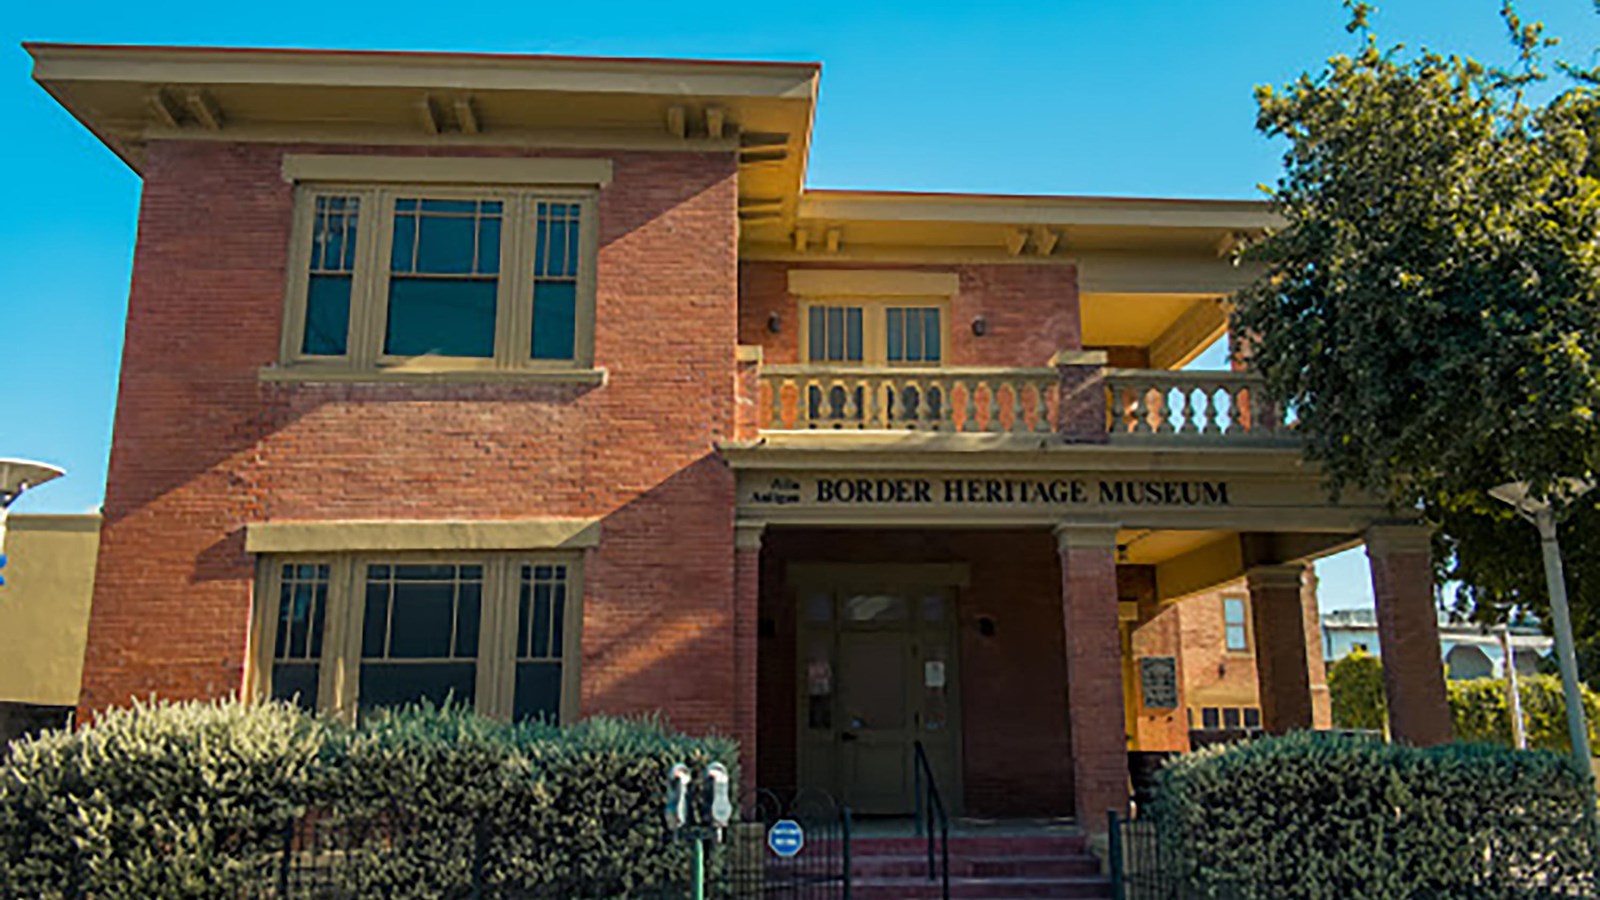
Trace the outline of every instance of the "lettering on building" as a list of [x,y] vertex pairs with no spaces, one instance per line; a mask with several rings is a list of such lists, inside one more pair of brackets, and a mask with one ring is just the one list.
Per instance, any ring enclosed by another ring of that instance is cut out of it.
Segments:
[[[1152,506],[1179,507],[1225,506],[1230,504],[1227,481],[1105,480],[973,477],[967,478],[875,477],[816,478],[810,500],[818,504],[871,505],[915,505],[940,503],[948,505],[1094,506]],[[783,496],[797,499],[767,499],[777,495],[776,491],[758,491],[751,499],[763,503],[799,503],[799,484],[788,481],[795,488]]]

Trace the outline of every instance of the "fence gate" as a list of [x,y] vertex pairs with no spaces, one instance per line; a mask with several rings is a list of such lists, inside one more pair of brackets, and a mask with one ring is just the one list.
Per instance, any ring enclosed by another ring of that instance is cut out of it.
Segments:
[[[847,900],[850,896],[850,811],[821,790],[804,789],[786,797],[767,789],[760,791],[754,820],[733,827],[713,856],[712,885],[708,887],[708,896],[741,900],[754,897],[771,900]],[[767,835],[773,824],[788,819],[800,825],[805,836],[802,849],[792,857],[781,857],[768,847]]]

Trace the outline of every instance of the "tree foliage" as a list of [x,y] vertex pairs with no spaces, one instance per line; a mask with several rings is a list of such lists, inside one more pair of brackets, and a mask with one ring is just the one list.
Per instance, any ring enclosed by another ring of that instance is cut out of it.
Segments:
[[[1496,620],[1513,606],[1540,613],[1546,601],[1534,531],[1485,495],[1488,488],[1513,480],[1527,481],[1542,495],[1562,478],[1586,478],[1600,468],[1600,140],[1600,98],[1595,74],[1568,66],[1565,90],[1546,84],[1541,59],[1554,42],[1506,3],[1502,8],[1516,59],[1507,69],[1459,55],[1381,47],[1368,29],[1369,6],[1347,0],[1362,46],[1281,88],[1257,88],[1259,131],[1287,142],[1282,177],[1268,193],[1283,225],[1243,251],[1263,273],[1235,298],[1234,332],[1248,337],[1252,365],[1295,416],[1308,456],[1322,466],[1334,493],[1355,488],[1376,495],[1400,510],[1422,510],[1440,529],[1438,576],[1464,584],[1457,598],[1471,615]],[[1579,633],[1600,634],[1600,515],[1592,495],[1564,510]],[[1600,675],[1599,643],[1587,668]],[[1550,95],[1531,104],[1530,92]]]
[[1337,728],[1377,731],[1385,730],[1387,714],[1381,663],[1376,656],[1358,650],[1342,658],[1329,667],[1327,678],[1333,723]]

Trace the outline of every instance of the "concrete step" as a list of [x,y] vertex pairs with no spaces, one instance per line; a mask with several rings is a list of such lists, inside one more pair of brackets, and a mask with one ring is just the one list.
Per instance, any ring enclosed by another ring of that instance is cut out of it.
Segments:
[[[1008,855],[1042,856],[1079,855],[1087,853],[1087,838],[1080,834],[1055,835],[962,835],[949,837],[950,856],[985,856]],[[908,837],[853,837],[851,843],[852,852],[857,856],[926,854],[927,838]],[[935,838],[935,853],[939,852],[938,838]]]
[[[986,855],[957,855],[952,848],[950,867],[952,877],[1050,877],[1099,875],[1100,866],[1097,858],[1084,854],[1036,855],[1017,853]],[[928,863],[925,853],[912,855],[890,854],[853,855],[853,871],[860,877],[921,877],[926,875]]]
[[[1110,881],[1102,876],[1067,876],[1050,878],[951,878],[950,897],[966,900],[997,900],[1003,898],[1090,898],[1094,900],[1106,900],[1112,896]],[[852,896],[858,900],[921,900],[941,897],[941,883],[923,878],[897,878],[856,877],[853,882]]]

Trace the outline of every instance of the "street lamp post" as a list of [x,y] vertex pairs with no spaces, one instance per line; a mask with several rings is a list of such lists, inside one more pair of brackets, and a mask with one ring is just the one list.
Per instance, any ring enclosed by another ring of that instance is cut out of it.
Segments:
[[[1519,515],[1538,529],[1555,633],[1554,637],[1563,688],[1572,754],[1586,780],[1592,778],[1592,761],[1587,723],[1578,680],[1573,634],[1558,540],[1555,512],[1549,497],[1533,498],[1525,481],[1498,486],[1490,491],[1491,496],[1513,507]],[[1594,488],[1594,482],[1567,479],[1558,486],[1557,493],[1568,499],[1574,499]]]

